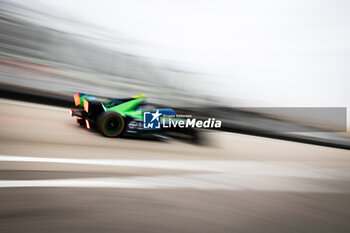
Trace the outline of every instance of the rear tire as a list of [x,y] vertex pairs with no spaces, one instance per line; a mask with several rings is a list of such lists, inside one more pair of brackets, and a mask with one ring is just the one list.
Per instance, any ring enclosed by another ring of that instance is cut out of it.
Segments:
[[121,134],[124,130],[125,126],[125,122],[123,117],[119,114],[115,112],[109,111],[103,113],[99,116],[97,121],[98,127],[100,131],[104,136],[111,137],[116,137],[121,135]]

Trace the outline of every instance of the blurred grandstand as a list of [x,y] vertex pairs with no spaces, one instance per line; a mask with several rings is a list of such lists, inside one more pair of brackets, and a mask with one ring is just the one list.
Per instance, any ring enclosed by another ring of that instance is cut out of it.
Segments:
[[[69,96],[77,90],[101,96],[117,97],[134,95],[136,93],[146,93],[160,103],[185,106],[204,104],[204,97],[195,92],[195,81],[199,79],[200,74],[182,70],[176,67],[171,67],[159,61],[130,53],[133,43],[119,38],[111,38],[109,44],[104,41],[107,37],[88,37],[79,31],[87,28],[98,36],[103,33],[99,28],[66,18],[59,18],[45,13],[44,9],[41,11],[24,4],[19,4],[15,2],[1,1],[0,21],[1,27],[1,55],[0,59],[1,71],[0,82],[4,85],[13,85],[19,88],[29,88],[35,91],[42,91]],[[67,24],[71,28],[60,27]],[[119,50],[116,50],[115,45],[119,46]]]

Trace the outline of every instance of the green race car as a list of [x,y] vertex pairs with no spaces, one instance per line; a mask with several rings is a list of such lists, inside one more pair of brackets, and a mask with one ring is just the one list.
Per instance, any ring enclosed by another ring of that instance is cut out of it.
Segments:
[[[102,133],[105,137],[120,137],[125,136],[148,137],[164,138],[175,137],[179,137],[189,139],[194,141],[198,141],[198,131],[192,128],[183,128],[175,127],[166,129],[160,125],[157,127],[147,127],[144,121],[145,114],[153,113],[155,115],[163,119],[162,115],[176,115],[175,111],[170,108],[156,108],[145,104],[146,95],[140,94],[129,98],[113,99],[97,98],[94,96],[82,93],[76,93],[74,96],[74,102],[76,107],[71,109],[71,116],[77,117],[77,121],[80,125],[89,129],[96,129]],[[185,119],[176,118],[177,121],[182,121]]]

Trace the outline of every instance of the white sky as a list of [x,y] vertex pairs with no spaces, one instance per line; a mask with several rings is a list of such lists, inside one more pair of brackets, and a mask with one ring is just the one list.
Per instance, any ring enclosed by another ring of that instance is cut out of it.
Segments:
[[179,62],[190,64],[195,70],[213,74],[211,82],[220,83],[221,90],[213,89],[211,94],[219,96],[227,96],[252,103],[255,107],[258,100],[262,105],[297,106],[350,106],[350,1],[324,0],[276,0],[272,1],[252,0],[237,1],[229,0],[170,0],[60,0],[54,1],[36,0],[33,4],[40,3],[51,9],[53,14],[61,14],[102,27],[112,36],[128,38],[140,44],[134,50],[141,54],[160,59],[165,59],[175,64]]

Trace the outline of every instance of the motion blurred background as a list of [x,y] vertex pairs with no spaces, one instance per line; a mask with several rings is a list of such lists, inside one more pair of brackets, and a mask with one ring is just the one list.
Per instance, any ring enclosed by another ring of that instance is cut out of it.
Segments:
[[248,1],[170,1],[112,0],[90,1],[80,0],[44,1],[40,0],[20,1],[1,1],[1,83],[22,86],[67,94],[79,91],[105,96],[131,95],[138,92],[146,93],[155,100],[178,105],[219,104],[231,106],[333,107],[349,106],[349,56],[350,22],[348,14],[349,1],[272,1],[264,2],[252,0]]
[[[350,232],[350,142],[349,133],[350,81],[350,2],[345,0],[334,1],[328,0],[272,0],[268,1],[190,0],[0,0],[0,232],[26,232],[30,233],[65,232],[186,232],[191,233],[274,232],[281,233],[318,232]],[[76,91],[103,97],[119,98],[133,96],[140,93],[148,95],[151,104],[173,107],[177,111],[204,118],[213,117],[224,122],[220,131],[201,130],[202,143],[193,144],[179,140],[168,140],[164,142],[123,138],[107,138],[74,124],[68,109],[73,103],[73,95]]]
[[[346,136],[348,117],[346,107],[350,107],[349,57],[350,21],[347,12],[349,5],[348,1],[279,1],[263,2],[254,0],[241,2],[229,1],[122,1],[103,0],[99,1],[45,1],[39,0],[15,1],[1,1],[1,36],[0,79],[3,95],[9,90],[16,92],[17,99],[20,92],[69,99],[76,91],[106,97],[125,97],[143,93],[150,97],[150,102],[182,109],[190,113],[220,118],[224,122],[225,130],[234,131],[238,127],[242,130],[285,132],[336,131]],[[322,142],[338,141],[342,144],[350,144],[349,139],[332,134],[303,134],[302,137],[321,138]],[[236,107],[255,107],[243,111]],[[322,108],[316,111],[304,109],[316,107]],[[300,109],[290,109],[290,107],[305,107]]]

